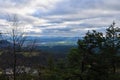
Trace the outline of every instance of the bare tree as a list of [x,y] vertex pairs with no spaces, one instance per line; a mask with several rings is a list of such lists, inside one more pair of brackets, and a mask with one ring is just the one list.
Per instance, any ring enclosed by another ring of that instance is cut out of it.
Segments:
[[[9,33],[5,35],[7,35],[8,38],[9,36],[9,41],[13,44],[9,47],[12,47],[10,48],[13,55],[13,80],[16,80],[17,72],[16,73],[17,69],[16,71],[17,65],[17,53],[22,52],[23,52],[22,49],[23,47],[26,43],[27,40],[28,42],[25,30],[25,27],[20,25],[22,24],[21,23],[16,15],[12,16],[11,18],[10,15],[8,19],[9,25],[8,27],[11,28],[6,32]],[[32,46],[35,46],[35,41],[32,42],[31,40],[32,44],[30,47],[31,47],[30,51],[32,52],[32,48],[35,48]]]
[[11,47],[13,55],[13,79],[16,80],[16,65],[17,57],[16,53],[17,53],[18,44],[21,45],[21,40],[25,39],[24,38],[24,32],[22,32],[20,31],[18,22],[19,22],[17,18],[17,16],[12,16],[14,17],[9,17],[8,22],[9,20],[9,25],[10,29],[8,31],[7,37],[8,36],[11,43],[12,43]]

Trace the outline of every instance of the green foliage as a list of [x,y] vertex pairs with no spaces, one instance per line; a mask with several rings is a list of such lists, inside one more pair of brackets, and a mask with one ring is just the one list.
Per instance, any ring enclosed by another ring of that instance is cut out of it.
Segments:
[[119,62],[120,55],[119,57],[120,51],[120,37],[115,27],[115,23],[113,23],[107,30],[106,28],[106,33],[104,36],[102,32],[98,32],[94,30],[92,32],[88,31],[84,37],[83,38],[83,39],[78,40],[78,48],[72,49],[69,55],[68,54],[69,65],[71,69],[71,71],[74,71],[70,74],[78,75],[81,76],[80,80],[110,80],[111,77],[114,80],[116,80],[120,78],[114,74],[116,74],[118,72],[115,70],[120,69]]
[[[106,29],[106,33],[104,35],[102,32],[98,32],[94,30],[90,31],[87,32],[85,36],[81,39],[78,40],[77,44],[78,44],[77,48],[72,48],[66,59],[59,59],[57,62],[53,57],[53,56],[48,57],[47,62],[47,66],[43,67],[40,66],[36,68],[36,70],[37,68],[39,73],[36,75],[27,74],[23,74],[16,76],[17,80],[120,80],[120,42],[120,34],[118,34],[118,30],[116,30],[115,25],[115,23],[113,23],[110,27]],[[9,80],[7,79],[9,78],[4,75],[0,75],[0,80]]]

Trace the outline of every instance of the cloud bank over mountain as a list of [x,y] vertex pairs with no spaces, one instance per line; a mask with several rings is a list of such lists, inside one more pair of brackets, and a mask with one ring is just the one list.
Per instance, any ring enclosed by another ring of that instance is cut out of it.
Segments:
[[86,32],[86,31],[94,29],[99,31],[103,31],[114,21],[116,21],[118,26],[120,24],[119,19],[120,21],[120,5],[119,0],[0,0],[0,30],[1,32],[9,29],[8,25],[9,21],[7,19],[9,14],[10,15],[17,15],[22,24],[28,28],[27,31],[29,35],[38,36],[61,36],[66,37],[81,36],[85,34]]

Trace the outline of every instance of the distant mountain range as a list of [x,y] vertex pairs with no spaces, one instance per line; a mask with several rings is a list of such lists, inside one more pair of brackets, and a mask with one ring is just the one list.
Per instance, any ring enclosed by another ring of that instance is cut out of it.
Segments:
[[31,40],[36,39],[36,41],[37,45],[42,46],[54,46],[63,45],[61,46],[66,45],[76,45],[77,43],[77,39],[78,41],[79,37],[28,37],[28,39],[33,39]]
[[10,41],[4,40],[0,40],[0,49],[4,49],[10,47],[12,47],[12,43],[8,42]]
[[[77,43],[77,40],[80,38],[76,37],[27,37],[28,41],[27,44],[29,44],[29,40],[36,40],[36,49],[39,50],[44,51],[42,52],[55,53],[68,53],[69,52],[71,48],[76,47]],[[12,43],[6,40],[0,40],[0,49],[8,49],[6,48],[11,47],[14,45]]]
[[[27,43],[29,43],[29,40],[31,44],[31,40],[36,40],[36,44],[39,46],[52,46],[65,45],[76,45],[79,38],[80,39],[79,37],[39,37],[31,36],[27,36],[26,40],[27,38]],[[4,40],[1,42],[4,43],[3,41],[6,41],[5,44],[10,42],[7,41],[11,41],[9,39],[9,37],[5,38],[8,40]],[[0,39],[0,41],[1,41],[1,40]]]

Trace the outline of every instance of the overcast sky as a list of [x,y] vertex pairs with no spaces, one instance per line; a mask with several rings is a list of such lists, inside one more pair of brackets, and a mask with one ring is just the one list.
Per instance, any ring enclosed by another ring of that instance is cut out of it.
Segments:
[[17,15],[20,22],[27,28],[27,33],[28,31],[29,35],[40,36],[58,36],[69,37],[82,36],[89,30],[91,30],[104,31],[114,20],[119,26],[120,22],[120,0],[0,0],[0,31],[8,30],[9,29],[8,25],[7,25],[9,21],[7,19],[9,14],[10,15]]

